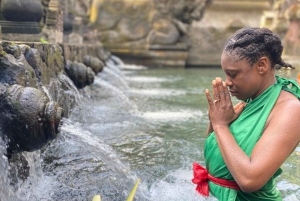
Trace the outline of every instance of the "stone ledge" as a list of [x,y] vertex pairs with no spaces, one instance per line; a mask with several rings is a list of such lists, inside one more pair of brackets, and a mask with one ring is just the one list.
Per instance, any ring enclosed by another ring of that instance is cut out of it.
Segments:
[[240,10],[267,10],[271,9],[271,5],[270,1],[263,0],[265,1],[259,0],[244,1],[234,0],[227,1],[221,0],[215,0],[211,6],[210,5],[210,9],[215,10],[222,10],[226,9],[235,10],[239,9]]
[[150,67],[169,67],[184,68],[186,64],[187,56],[188,58],[188,53],[187,51],[171,50],[150,50],[134,49],[136,50],[130,49],[109,49],[110,52],[115,55],[119,57],[125,62],[131,64],[144,65]]

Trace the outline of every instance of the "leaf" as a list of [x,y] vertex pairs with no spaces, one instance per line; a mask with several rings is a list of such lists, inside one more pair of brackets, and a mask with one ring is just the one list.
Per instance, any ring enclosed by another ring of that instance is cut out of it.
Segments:
[[140,179],[138,179],[132,189],[129,195],[126,200],[127,201],[133,201],[134,197],[135,194],[140,181]]
[[93,201],[101,201],[101,196],[99,195],[95,195],[92,200]]

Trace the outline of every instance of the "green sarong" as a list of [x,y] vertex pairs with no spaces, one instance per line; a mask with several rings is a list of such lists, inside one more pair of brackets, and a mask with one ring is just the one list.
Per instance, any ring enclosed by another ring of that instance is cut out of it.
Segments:
[[[276,76],[276,83],[263,92],[262,94],[253,100],[249,99],[244,101],[248,103],[240,115],[229,127],[229,128],[237,143],[249,157],[255,145],[260,138],[262,134],[268,117],[282,89],[290,92],[300,99],[300,89],[297,83],[293,80],[288,80],[282,77]],[[276,189],[276,185],[274,179],[283,172],[280,167],[275,174],[270,179],[260,190],[250,193],[246,193],[236,190],[220,186],[210,182],[209,183],[210,192],[220,201],[277,201],[282,200],[279,190]],[[209,134],[206,140],[204,150],[204,154],[206,161],[206,168],[212,176],[229,180],[234,180],[223,159],[214,132]]]

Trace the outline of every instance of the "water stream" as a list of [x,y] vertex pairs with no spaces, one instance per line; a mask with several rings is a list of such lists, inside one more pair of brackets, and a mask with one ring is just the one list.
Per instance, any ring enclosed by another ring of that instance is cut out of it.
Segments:
[[[192,176],[192,165],[194,161],[204,164],[203,147],[205,139],[205,130],[208,122],[207,113],[207,105],[204,94],[205,88],[210,88],[211,80],[217,76],[223,76],[223,72],[219,69],[148,69],[142,66],[124,65],[119,60],[120,67],[114,63],[119,59],[115,57],[107,63],[104,71],[98,74],[92,86],[78,91],[68,80],[65,76],[60,75],[60,82],[53,80],[49,90],[53,100],[57,101],[60,97],[56,91],[62,82],[68,89],[66,93],[70,94],[69,100],[66,104],[73,104],[78,101],[78,106],[72,111],[67,111],[70,118],[63,119],[61,130],[57,138],[39,151],[21,154],[29,161],[30,170],[29,177],[25,180],[19,179],[19,186],[10,187],[9,164],[5,155],[5,143],[0,140],[0,201],[29,201],[92,200],[93,195],[100,194],[103,201],[124,201],[137,179],[141,179],[136,196],[137,201],[193,201],[216,200],[211,197],[206,198],[202,197],[195,192],[195,185],[191,182]],[[284,172],[278,179],[278,187],[281,191],[285,201],[295,201],[300,200],[299,158],[300,152],[299,146],[283,166]]]

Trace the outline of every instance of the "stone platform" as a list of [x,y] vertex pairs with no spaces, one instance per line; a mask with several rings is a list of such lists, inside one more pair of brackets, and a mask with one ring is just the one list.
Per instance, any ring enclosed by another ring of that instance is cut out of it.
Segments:
[[148,45],[140,46],[128,46],[117,44],[115,46],[111,45],[104,45],[105,48],[109,50],[112,54],[117,56],[121,58],[125,63],[130,64],[143,65],[149,67],[155,68],[159,68],[163,67],[166,68],[170,67],[175,68],[184,68],[186,65],[186,61],[188,57],[188,50],[185,44],[181,44],[165,46],[161,45],[156,45],[146,46]]
[[30,34],[37,34],[41,32],[41,28],[38,22],[20,22],[8,21],[4,21],[0,20],[0,24],[2,33],[7,33]]

